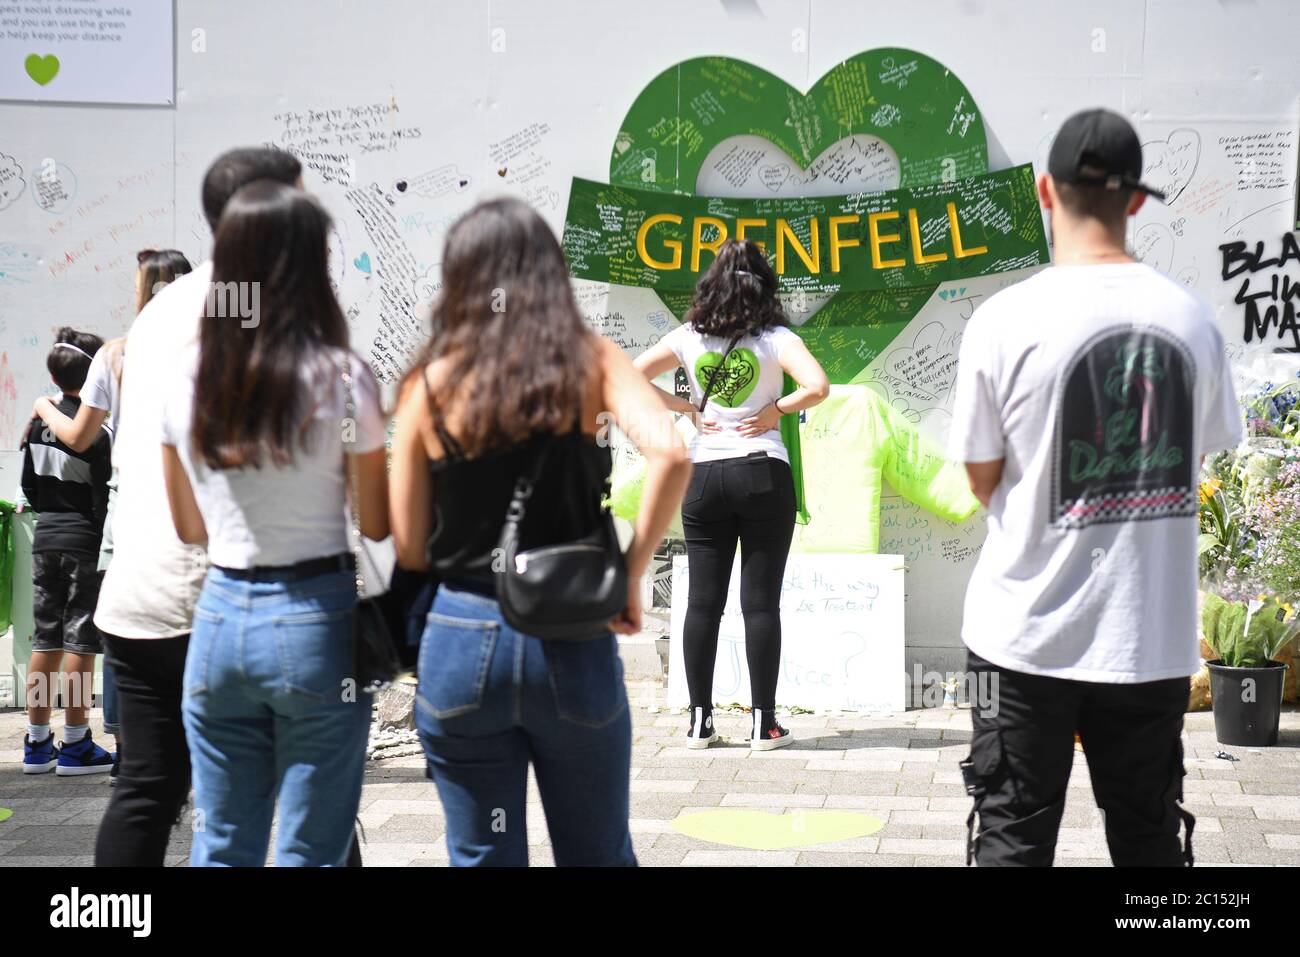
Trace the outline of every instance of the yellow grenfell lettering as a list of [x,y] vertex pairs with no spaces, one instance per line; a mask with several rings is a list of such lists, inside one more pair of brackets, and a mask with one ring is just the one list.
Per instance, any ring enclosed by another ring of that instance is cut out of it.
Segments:
[[[765,229],[767,228],[767,219],[745,218],[738,218],[735,222],[735,237],[737,241],[746,239],[746,230],[751,227]],[[765,242],[758,240],[750,240],[760,247],[765,249]]]
[[881,235],[879,231],[879,221],[885,219],[896,219],[900,216],[897,210],[869,214],[868,221],[869,242],[872,265],[873,269],[881,269],[901,267],[906,265],[906,261],[902,259],[882,260],[880,247],[884,243],[901,242],[901,235],[897,233]]
[[794,233],[785,219],[778,219],[776,223],[777,234],[776,271],[779,276],[785,273],[785,244],[787,237],[810,273],[816,274],[820,272],[820,250],[818,221],[814,218],[810,218],[810,234],[811,256]]
[[920,229],[916,208],[910,208],[908,212],[911,241],[914,261],[917,265],[943,261],[947,259],[947,253],[940,252],[926,255],[922,249]]
[[675,240],[663,240],[663,246],[672,251],[672,259],[666,262],[653,259],[649,254],[646,247],[646,237],[650,229],[661,222],[670,222],[680,225],[683,217],[674,214],[664,213],[648,217],[639,228],[636,237],[636,245],[638,256],[646,265],[658,270],[679,270],[682,262],[682,244]]
[[986,253],[988,247],[980,246],[965,248],[962,244],[959,225],[955,203],[949,202],[947,206],[947,213],[950,224],[953,249],[955,258],[959,259]]
[[850,238],[841,238],[839,234],[839,227],[846,224],[859,222],[860,217],[855,215],[847,216],[832,216],[829,221],[829,238],[831,271],[837,274],[840,270],[840,249],[860,246],[860,239],[856,237]]
[[[702,249],[708,250],[716,256],[718,251],[728,236],[727,225],[721,220],[713,217],[701,216],[694,219],[691,252],[691,272],[698,272],[700,268],[700,253]],[[717,238],[711,242],[704,242],[702,237],[704,225],[713,225],[718,233]]]

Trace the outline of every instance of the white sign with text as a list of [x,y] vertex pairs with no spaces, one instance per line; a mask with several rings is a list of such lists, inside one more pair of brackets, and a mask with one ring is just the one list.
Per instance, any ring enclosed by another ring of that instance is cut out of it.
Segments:
[[[858,711],[901,711],[907,706],[904,649],[904,559],[897,555],[863,554],[790,554],[781,594],[782,646],[781,667],[776,696],[777,706]],[[716,704],[751,704],[743,619],[740,608],[740,561],[738,556],[732,572],[727,604],[721,620],[712,699]],[[669,707],[690,706],[681,649],[689,589],[689,563],[684,556],[674,558],[668,698]]]
[[0,100],[102,104],[173,105],[174,101],[173,0],[64,0],[60,2],[36,2],[32,0],[0,0]]

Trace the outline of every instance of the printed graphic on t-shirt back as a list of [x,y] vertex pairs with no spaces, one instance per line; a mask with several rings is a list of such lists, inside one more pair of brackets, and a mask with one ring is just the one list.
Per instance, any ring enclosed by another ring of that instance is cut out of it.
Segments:
[[1127,326],[1102,331],[1086,342],[1067,367],[1057,407],[1054,441],[1051,524],[1057,528],[1078,529],[1101,523],[1141,521],[1197,514],[1193,461],[1194,363],[1186,345],[1160,328]]
[[733,349],[724,355],[715,351],[708,351],[699,356],[695,366],[696,378],[702,389],[708,390],[708,398],[718,404],[730,408],[741,406],[758,384],[760,369],[759,360],[753,351],[743,347]]

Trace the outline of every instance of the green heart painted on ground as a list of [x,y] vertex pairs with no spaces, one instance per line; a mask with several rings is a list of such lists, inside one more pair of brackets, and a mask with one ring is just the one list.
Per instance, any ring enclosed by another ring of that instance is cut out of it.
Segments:
[[[668,68],[647,84],[626,115],[611,151],[610,184],[694,195],[703,163],[715,146],[732,137],[748,134],[765,138],[806,171],[816,162],[830,183],[843,182],[844,169],[823,155],[841,141],[861,133],[878,138],[891,148],[899,161],[899,187],[910,187],[988,173],[987,142],[981,116],[970,93],[952,72],[925,54],[901,48],[878,48],[860,53],[835,65],[806,94],[757,66],[727,57],[696,58]],[[937,285],[865,293],[837,293],[797,330],[835,383],[851,382],[886,348],[928,301]],[[659,297],[679,319],[684,315],[691,296],[664,292]]]
[[709,388],[709,398],[718,404],[730,408],[740,406],[756,387],[759,376],[759,361],[751,350],[742,347],[733,349],[723,361],[723,355],[715,351],[706,352],[699,357],[695,365],[696,378],[702,389]]
[[7,808],[0,807],[0,822],[3,822],[11,817],[13,813],[11,809]]
[[33,53],[26,57],[24,63],[25,69],[30,78],[39,85],[44,86],[51,82],[59,72],[60,62],[57,56],[50,54],[43,56]]
[[796,811],[792,813],[778,814],[754,810],[720,808],[680,815],[672,821],[673,829],[685,835],[709,842],[755,850],[777,850],[838,842],[871,835],[884,827],[884,821],[859,812],[835,811]]

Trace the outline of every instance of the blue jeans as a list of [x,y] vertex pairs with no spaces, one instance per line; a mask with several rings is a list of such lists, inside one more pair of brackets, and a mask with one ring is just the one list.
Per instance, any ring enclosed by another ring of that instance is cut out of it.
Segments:
[[115,676],[106,654],[102,662],[102,689],[103,727],[106,734],[117,735],[120,730],[120,721],[118,709],[118,697]]
[[452,866],[523,866],[529,862],[525,807],[529,763],[534,766],[556,865],[636,865],[628,826],[631,749],[631,720],[615,636],[580,642],[543,641],[511,629],[493,598],[442,586],[437,593],[421,643],[415,721],[446,813],[447,841]]
[[265,864],[272,821],[278,802],[279,824],[275,855],[277,866],[342,866],[350,849],[362,785],[371,700],[350,683],[354,670],[353,615],[356,598],[352,574],[335,572],[296,582],[248,582],[211,568],[198,601],[185,669],[182,713],[192,761],[196,816],[191,862],[195,866],[260,866]]

